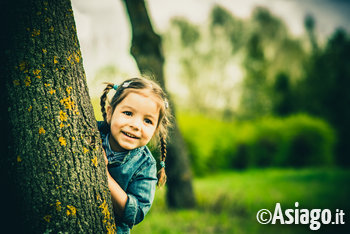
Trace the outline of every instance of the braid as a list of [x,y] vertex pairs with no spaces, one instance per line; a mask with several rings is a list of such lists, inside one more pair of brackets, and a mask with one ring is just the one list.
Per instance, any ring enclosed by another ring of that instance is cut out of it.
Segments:
[[107,95],[110,90],[111,89],[112,89],[114,85],[111,83],[106,83],[107,85],[103,92],[103,93],[100,99],[100,103],[102,115],[105,122],[107,122],[106,116],[107,116],[105,108],[106,101],[107,99]]
[[161,163],[161,168],[158,172],[157,177],[158,177],[158,181],[157,185],[160,187],[161,187],[166,183],[167,177],[165,171],[165,161],[167,152],[166,145],[166,139],[162,136],[160,137],[161,149],[160,161]]
[[160,138],[161,144],[161,161],[165,162],[165,160],[167,152],[166,145],[167,143],[164,137],[162,137]]

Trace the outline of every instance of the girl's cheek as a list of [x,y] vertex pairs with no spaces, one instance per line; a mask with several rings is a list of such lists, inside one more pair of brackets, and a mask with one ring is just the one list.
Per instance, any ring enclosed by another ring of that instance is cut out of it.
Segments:
[[121,122],[125,122],[126,119],[125,118],[123,115],[118,115],[120,116],[115,116],[114,122],[121,123]]
[[149,129],[149,133],[150,137],[153,137],[156,131],[156,129],[157,128],[153,127]]

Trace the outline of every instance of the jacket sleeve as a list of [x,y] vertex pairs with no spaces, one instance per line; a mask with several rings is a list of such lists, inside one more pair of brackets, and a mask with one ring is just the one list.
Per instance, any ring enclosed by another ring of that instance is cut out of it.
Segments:
[[156,174],[157,171],[155,162],[151,162],[146,166],[135,175],[132,181],[129,185],[126,191],[128,198],[125,208],[124,213],[122,220],[125,223],[131,228],[142,221],[149,210],[153,202],[154,198],[156,185],[157,181]]

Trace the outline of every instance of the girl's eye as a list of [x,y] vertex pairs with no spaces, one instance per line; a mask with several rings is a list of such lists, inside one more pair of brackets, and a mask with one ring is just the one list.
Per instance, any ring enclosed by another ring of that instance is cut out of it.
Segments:
[[122,113],[128,116],[132,116],[132,112],[128,111],[125,111]]
[[149,119],[145,119],[145,123],[152,125],[154,123]]

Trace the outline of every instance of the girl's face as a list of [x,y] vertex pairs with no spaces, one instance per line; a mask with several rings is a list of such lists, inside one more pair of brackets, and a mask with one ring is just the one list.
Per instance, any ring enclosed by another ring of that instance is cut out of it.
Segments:
[[109,142],[113,151],[120,152],[120,151],[131,150],[145,145],[150,141],[156,130],[158,121],[160,108],[156,99],[150,92],[131,92],[117,105],[113,113],[111,106],[107,106],[107,121],[110,125],[111,133],[109,138]]

